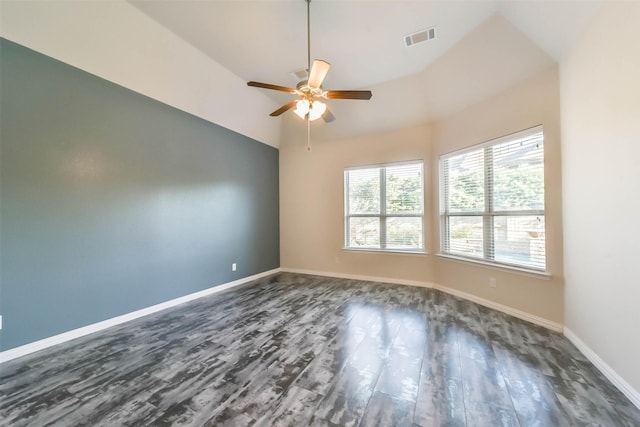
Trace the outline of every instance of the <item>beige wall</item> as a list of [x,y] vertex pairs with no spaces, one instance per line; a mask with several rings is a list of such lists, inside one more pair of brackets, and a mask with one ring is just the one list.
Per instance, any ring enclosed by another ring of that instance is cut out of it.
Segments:
[[[561,195],[559,94],[558,71],[555,67],[499,95],[452,116],[433,125],[433,149],[432,170],[436,181],[438,159],[440,155],[538,125],[543,125],[545,140],[545,187],[547,268],[551,275],[550,280],[438,257],[434,263],[436,283],[463,292],[496,302],[557,323],[563,323],[563,272]],[[496,288],[489,288],[490,277],[496,278]],[[433,210],[433,217],[437,222],[438,210]],[[437,203],[437,194],[435,194],[434,207]]]
[[[428,173],[430,165],[430,127],[424,126],[350,139],[312,142],[312,152],[306,150],[306,128],[301,120],[297,126],[287,126],[301,132],[286,135],[280,146],[280,204],[281,226],[281,264],[282,268],[309,270],[330,273],[384,277],[430,283],[433,279],[432,258],[426,255],[408,255],[344,251],[344,227],[343,174],[346,167],[420,159],[425,162],[425,174],[427,178],[425,185],[425,199],[431,200],[431,184]],[[427,228],[427,241],[431,242],[433,234],[429,224]]]
[[[282,128],[295,129],[283,135],[280,152],[281,264],[282,268],[348,275],[369,276],[444,286],[513,308],[556,323],[562,323],[563,297],[561,208],[559,134],[559,94],[557,69],[552,69],[500,95],[440,122],[391,132],[341,140],[315,141],[310,152],[306,150],[306,131],[303,123]],[[553,277],[548,280],[467,263],[454,262],[436,256],[438,249],[438,155],[533,126],[543,123],[546,137],[547,210],[548,244],[548,265]],[[346,167],[410,160],[423,159],[425,163],[425,231],[427,255],[413,255],[344,251],[344,231],[343,172]],[[497,278],[497,288],[489,288],[489,277]]]
[[640,322],[640,173],[640,45],[640,2],[607,4],[561,65],[562,133],[564,196],[566,295],[565,309],[566,326],[635,390],[636,402],[640,405],[640,341],[637,330]]

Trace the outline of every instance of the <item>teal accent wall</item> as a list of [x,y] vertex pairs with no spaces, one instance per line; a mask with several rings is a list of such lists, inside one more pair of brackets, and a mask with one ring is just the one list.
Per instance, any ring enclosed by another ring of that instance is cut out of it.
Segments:
[[[5,350],[211,287],[279,267],[278,150],[8,41],[0,38],[0,313],[3,317],[3,328],[0,332],[0,350]],[[230,271],[233,261],[239,266],[236,272]]]

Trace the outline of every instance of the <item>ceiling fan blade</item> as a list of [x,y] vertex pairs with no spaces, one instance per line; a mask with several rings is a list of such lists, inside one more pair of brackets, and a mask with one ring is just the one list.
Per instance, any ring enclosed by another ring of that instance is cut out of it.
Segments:
[[369,90],[329,90],[324,93],[324,96],[329,99],[346,99],[365,100],[369,100],[372,96],[372,92]]
[[247,85],[252,87],[256,87],[274,90],[281,91],[289,93],[294,94],[296,93],[296,89],[271,84],[252,81],[248,81]]
[[284,105],[270,114],[270,116],[275,117],[276,117],[282,114],[290,109],[295,107],[297,102],[297,101],[294,100]]
[[335,119],[335,117],[328,108],[327,108],[321,117],[327,123],[333,122]]
[[328,62],[321,60],[314,60],[310,70],[307,85],[312,88],[319,88],[327,74],[331,66]]

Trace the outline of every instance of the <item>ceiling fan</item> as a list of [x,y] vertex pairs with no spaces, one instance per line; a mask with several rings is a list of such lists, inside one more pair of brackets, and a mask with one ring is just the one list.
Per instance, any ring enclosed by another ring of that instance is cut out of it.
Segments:
[[277,85],[252,81],[247,82],[248,86],[263,88],[285,92],[299,96],[299,99],[289,102],[271,113],[270,116],[276,117],[295,107],[294,113],[307,121],[308,139],[308,150],[309,148],[310,122],[322,117],[325,122],[331,122],[336,119],[321,99],[340,99],[369,100],[373,93],[369,90],[323,90],[322,84],[331,66],[327,61],[315,59],[311,65],[310,44],[310,0],[305,0],[307,4],[307,41],[308,59],[307,64],[308,78],[298,83],[296,89]]

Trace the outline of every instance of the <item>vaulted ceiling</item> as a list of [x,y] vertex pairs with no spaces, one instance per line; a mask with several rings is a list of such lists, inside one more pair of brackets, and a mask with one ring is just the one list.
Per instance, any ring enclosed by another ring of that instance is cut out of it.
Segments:
[[[385,1],[313,0],[311,4],[311,56],[331,62],[332,67],[324,83],[325,89],[370,89],[374,92],[371,101],[330,100],[328,105],[337,119],[332,123],[313,126],[318,137],[339,137],[418,124],[441,118],[498,93],[556,64],[570,48],[572,43],[597,11],[601,1]],[[129,0],[134,6],[244,80],[254,80],[292,87],[298,82],[290,73],[306,68],[306,0],[270,1],[165,1]],[[404,46],[404,35],[435,26],[437,38],[411,47]],[[280,105],[292,99],[288,94],[258,88]],[[296,125],[291,112],[278,119]]]

